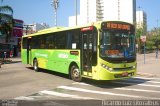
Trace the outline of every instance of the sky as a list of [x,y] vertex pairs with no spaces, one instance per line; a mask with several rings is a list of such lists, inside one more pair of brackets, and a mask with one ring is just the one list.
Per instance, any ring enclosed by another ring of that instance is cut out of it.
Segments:
[[[52,0],[4,0],[0,5],[8,5],[12,7],[14,11],[14,13],[13,15],[15,19],[20,19],[24,21],[24,24],[40,23],[44,23],[43,22],[47,24],[51,27],[55,26],[54,25],[54,10],[52,5],[51,4]],[[141,10],[143,10],[146,12],[147,16],[147,20],[148,30],[150,30],[156,27],[160,27],[160,0],[136,0],[137,2],[136,6],[138,11],[138,7],[141,7]],[[60,4],[59,2],[58,12],[57,10],[58,16],[57,25],[60,26],[68,26],[69,15],[70,16],[76,15],[75,14],[75,8],[74,3],[75,5],[75,0],[59,0]],[[79,5],[78,7],[78,14],[79,12]],[[79,4],[79,0],[78,1],[78,6]]]

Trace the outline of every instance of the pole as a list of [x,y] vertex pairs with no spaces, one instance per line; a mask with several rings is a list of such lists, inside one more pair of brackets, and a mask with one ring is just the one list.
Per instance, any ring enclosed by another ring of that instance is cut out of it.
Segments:
[[[141,28],[140,15],[141,7],[139,5],[138,9],[139,11],[139,15],[138,13],[139,17],[137,25],[138,23],[138,27],[140,31],[140,36],[138,37],[140,37],[142,33],[141,30],[140,26]],[[141,44],[143,43],[139,42],[139,46],[138,51],[141,52]],[[137,39],[140,40],[140,38]]]
[[28,28],[29,28],[27,24],[26,29],[26,36],[28,33]]
[[118,0],[118,20],[120,20],[120,0]]
[[[158,59],[158,38],[156,38],[156,43],[155,41],[156,47],[156,59]],[[158,37],[158,36],[157,35],[157,37]]]
[[54,8],[54,12],[55,20],[54,19],[55,22],[55,26],[57,26],[57,12],[59,4],[59,1],[57,0],[53,0],[51,4],[51,6],[52,4]]
[[[156,59],[158,59],[158,44],[155,45],[157,46],[156,49],[157,49],[156,52]],[[158,42],[159,41],[155,42],[158,43]]]
[[156,53],[156,59],[158,59],[158,48],[159,50],[158,45],[158,29],[159,31],[158,26],[158,19],[157,22],[157,28],[156,35],[157,33],[156,37],[157,35],[156,40],[156,50],[157,48]]
[[54,14],[55,12],[55,26],[57,26],[57,10],[55,10]]
[[87,23],[89,23],[89,0],[87,0]]
[[139,5],[138,9],[139,7],[139,28],[140,26],[140,15],[141,7]]
[[145,46],[146,46],[144,41],[144,65],[146,62],[146,58],[145,54],[146,54]]
[[77,25],[77,0],[75,0],[75,10],[76,22],[76,27]]

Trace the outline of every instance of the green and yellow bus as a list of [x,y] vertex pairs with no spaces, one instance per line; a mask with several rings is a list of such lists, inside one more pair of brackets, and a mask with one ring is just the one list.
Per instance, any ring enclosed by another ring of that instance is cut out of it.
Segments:
[[77,81],[81,81],[84,77],[96,80],[113,80],[125,78],[129,78],[136,75],[136,60],[135,37],[135,30],[134,25],[125,22],[115,21],[104,21],[100,22],[96,22],[89,25],[72,27],[73,28],[58,27],[46,29],[33,34],[22,36],[22,49],[21,51],[22,63],[32,65],[35,71],[38,71],[40,68],[48,70],[55,71],[60,73],[67,74],[71,77],[72,80]]

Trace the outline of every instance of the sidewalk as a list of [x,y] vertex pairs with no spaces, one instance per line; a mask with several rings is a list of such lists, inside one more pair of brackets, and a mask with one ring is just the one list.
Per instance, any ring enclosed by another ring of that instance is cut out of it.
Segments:
[[144,62],[144,54],[137,54],[137,75],[145,76],[156,77],[160,77],[160,51],[158,57],[158,58],[157,60],[156,55],[157,54],[153,53],[146,54],[145,59],[145,65]]
[[15,57],[11,58],[12,61],[15,62],[21,62],[21,57]]
[[1,64],[1,68],[4,67],[6,67],[11,64],[17,63],[21,63],[21,57],[15,57],[7,59],[10,61],[5,61]]

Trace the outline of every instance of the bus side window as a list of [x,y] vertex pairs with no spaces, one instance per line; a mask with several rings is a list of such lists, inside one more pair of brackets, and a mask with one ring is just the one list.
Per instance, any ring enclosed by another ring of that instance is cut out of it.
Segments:
[[36,36],[34,36],[33,38],[32,36],[31,49],[38,49],[40,45],[39,46],[40,42],[39,43],[40,39],[40,38]]
[[72,49],[80,49],[80,34],[78,30],[74,30],[76,31],[73,31],[72,40]]
[[73,33],[69,32],[67,34],[67,40],[68,38],[67,43],[67,49],[72,49],[72,34]]
[[56,33],[55,40],[55,48],[58,49],[66,49],[67,47],[67,41],[65,33],[66,34],[65,32],[58,32],[60,33]]
[[49,34],[46,38],[46,45],[48,49],[54,49],[54,38],[53,34]]
[[40,47],[41,49],[45,49],[45,45],[46,41],[45,37],[42,36],[44,35],[40,36]]

